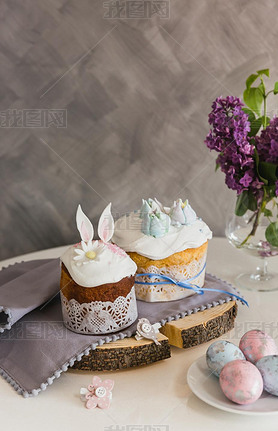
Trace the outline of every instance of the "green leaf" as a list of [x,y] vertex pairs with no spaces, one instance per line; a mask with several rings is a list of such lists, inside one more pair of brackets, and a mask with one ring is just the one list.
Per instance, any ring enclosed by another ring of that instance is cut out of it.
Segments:
[[273,215],[272,211],[266,208],[265,208],[263,212],[266,217],[272,217]]
[[[272,185],[269,185],[264,187],[268,196],[269,196],[269,200],[273,199],[271,198],[276,198],[276,186],[274,182]],[[278,214],[277,217],[278,219]]]
[[246,212],[248,209],[254,212],[257,208],[257,202],[254,196],[250,191],[244,190],[237,198],[235,210],[235,214],[238,216],[243,216]]
[[246,212],[248,208],[248,194],[246,190],[242,192],[237,198],[235,209],[235,214],[238,216],[243,216]]
[[259,162],[258,165],[258,170],[260,177],[264,178],[267,182],[267,184],[271,183],[275,183],[277,179],[277,164],[266,162]]
[[247,108],[242,108],[243,111],[248,115],[248,119],[250,122],[255,120],[256,118],[255,114],[254,113],[251,109]]
[[261,75],[266,75],[268,77],[270,76],[269,71],[269,69],[263,69],[256,72],[258,73],[256,74]]
[[248,108],[242,108],[242,109],[248,116],[248,120],[250,123],[250,127],[251,129],[248,135],[251,137],[256,135],[260,128],[262,124],[262,120],[261,117],[257,118],[252,110]]
[[274,95],[278,94],[278,82],[275,82],[274,87]]
[[257,88],[260,90],[261,90],[262,96],[265,92],[265,88],[264,84],[262,80],[262,79],[261,77],[261,81]]
[[249,89],[253,83],[257,79],[259,75],[257,74],[252,74],[247,78],[246,83],[246,88]]
[[259,116],[260,116],[262,103],[263,101],[263,95],[260,89],[251,87],[251,88],[245,90],[243,96],[245,104],[253,111]]
[[218,163],[216,163],[215,170],[215,172],[220,168],[220,164]]
[[[259,170],[259,157],[256,147],[254,149],[254,156],[256,165],[256,169],[259,177],[262,182],[266,185],[268,184],[268,181],[261,176]],[[253,140],[252,138],[251,142],[254,146],[255,145],[254,138]]]
[[[270,122],[270,117],[266,117],[266,126],[268,126]],[[262,116],[262,118],[263,118],[263,117]]]
[[255,211],[257,208],[257,201],[255,197],[251,191],[249,189],[248,194],[248,209],[252,211]]
[[277,247],[278,247],[278,222],[272,222],[274,223],[270,223],[265,232],[265,236],[267,240],[272,246]]
[[254,120],[255,121],[250,121],[250,127],[251,129],[249,133],[247,134],[251,137],[256,135],[260,129],[262,124],[262,117],[260,117]]

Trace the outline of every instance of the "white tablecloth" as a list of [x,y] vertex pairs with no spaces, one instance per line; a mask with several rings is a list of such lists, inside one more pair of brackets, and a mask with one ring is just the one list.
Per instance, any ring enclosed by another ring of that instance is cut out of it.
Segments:
[[[205,404],[193,395],[187,384],[186,377],[187,371],[192,362],[205,353],[209,343],[187,350],[172,348],[172,358],[147,366],[115,372],[96,373],[101,377],[111,378],[115,380],[112,406],[107,410],[96,409],[87,410],[79,399],[79,387],[85,387],[90,383],[93,373],[73,370],[68,371],[37,397],[25,399],[17,394],[6,381],[0,378],[0,421],[2,429],[17,430],[62,430],[125,431],[182,431],[190,429],[199,430],[230,430],[237,431],[278,430],[278,415],[258,417],[238,415],[224,412]],[[278,338],[277,308],[278,304],[278,292],[268,293],[247,292],[242,292],[250,304],[250,308],[239,305],[239,311],[234,330],[222,337],[237,343],[244,332],[256,328],[271,330],[273,335]],[[214,238],[209,244],[208,262],[207,271],[232,283],[236,274],[246,270],[250,270],[256,266],[258,260],[233,248],[225,238]],[[1,262],[2,267],[18,261],[54,257],[60,256],[65,247],[33,253]],[[278,257],[270,258],[270,270],[278,267]],[[165,427],[159,428],[159,424]]]

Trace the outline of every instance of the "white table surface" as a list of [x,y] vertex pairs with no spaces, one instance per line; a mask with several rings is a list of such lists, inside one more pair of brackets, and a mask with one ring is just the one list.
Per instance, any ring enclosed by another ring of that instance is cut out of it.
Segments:
[[[6,381],[0,378],[0,421],[2,429],[17,430],[81,430],[106,431],[111,426],[111,431],[160,431],[159,424],[167,425],[169,431],[200,430],[239,430],[278,430],[278,416],[245,416],[224,412],[210,406],[199,400],[189,389],[186,379],[187,371],[192,362],[204,354],[209,343],[187,350],[172,348],[172,358],[150,365],[122,371],[97,373],[100,377],[113,378],[115,382],[111,407],[107,410],[95,409],[87,410],[79,398],[80,387],[85,387],[90,383],[93,373],[89,372],[71,370],[65,373],[41,394],[35,397],[26,399],[18,395]],[[239,311],[234,330],[221,337],[237,343],[246,330],[257,328],[264,329],[277,338],[278,333],[277,312],[278,292],[256,293],[245,291],[244,296],[249,302],[250,308],[239,305]],[[232,283],[236,274],[246,270],[250,270],[256,266],[256,259],[233,248],[225,238],[214,238],[209,244],[208,262],[207,271]],[[22,260],[40,259],[60,256],[65,247],[37,252],[0,262],[2,267]],[[270,259],[270,269],[278,268],[278,257]],[[166,431],[165,427],[160,429]]]

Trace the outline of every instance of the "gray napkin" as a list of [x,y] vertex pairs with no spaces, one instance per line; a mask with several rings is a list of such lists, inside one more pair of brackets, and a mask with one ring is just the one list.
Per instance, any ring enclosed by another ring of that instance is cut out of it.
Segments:
[[0,334],[6,329],[10,329],[13,324],[26,314],[33,310],[48,300],[59,292],[59,283],[57,283],[60,274],[59,259],[36,260],[18,263],[12,266],[3,269],[0,273]]
[[[107,336],[99,335],[85,335],[77,334],[65,328],[63,324],[59,294],[55,294],[59,288],[60,266],[58,258],[45,261],[35,261],[17,264],[6,269],[0,273],[0,306],[3,302],[1,298],[5,298],[5,304],[11,310],[12,321],[16,321],[10,329],[0,334],[0,374],[14,387],[17,392],[25,397],[36,395],[45,389],[64,372],[85,354],[102,344],[132,336],[136,331],[136,322],[125,330]],[[160,303],[149,303],[137,300],[139,318],[145,317],[149,319],[152,324],[159,322],[163,325],[167,321],[176,320],[190,314],[233,300],[233,294],[237,294],[233,287],[225,282],[207,274],[204,287],[221,289],[231,293],[207,292],[203,295],[196,295],[176,301]]]

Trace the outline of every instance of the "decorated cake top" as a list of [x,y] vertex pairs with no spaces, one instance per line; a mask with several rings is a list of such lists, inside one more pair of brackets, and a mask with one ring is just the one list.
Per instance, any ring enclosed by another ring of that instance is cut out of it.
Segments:
[[65,265],[73,280],[79,285],[86,287],[95,287],[103,284],[117,282],[123,278],[135,274],[137,267],[131,258],[120,248],[116,245],[109,242],[114,232],[114,221],[111,212],[111,202],[104,210],[99,220],[98,227],[98,234],[101,240],[93,240],[94,232],[93,225],[83,212],[79,204],[76,215],[76,222],[81,238],[81,242],[71,247],[62,255],[61,260]]
[[115,243],[126,251],[135,252],[154,260],[166,258],[175,253],[191,248],[195,248],[199,247],[212,237],[212,233],[208,226],[199,218],[189,204],[188,199],[184,202],[180,199],[174,202],[172,207],[165,207],[157,200],[150,199],[146,200],[143,199],[141,209],[126,215],[117,220],[115,224],[115,232],[112,239]]

